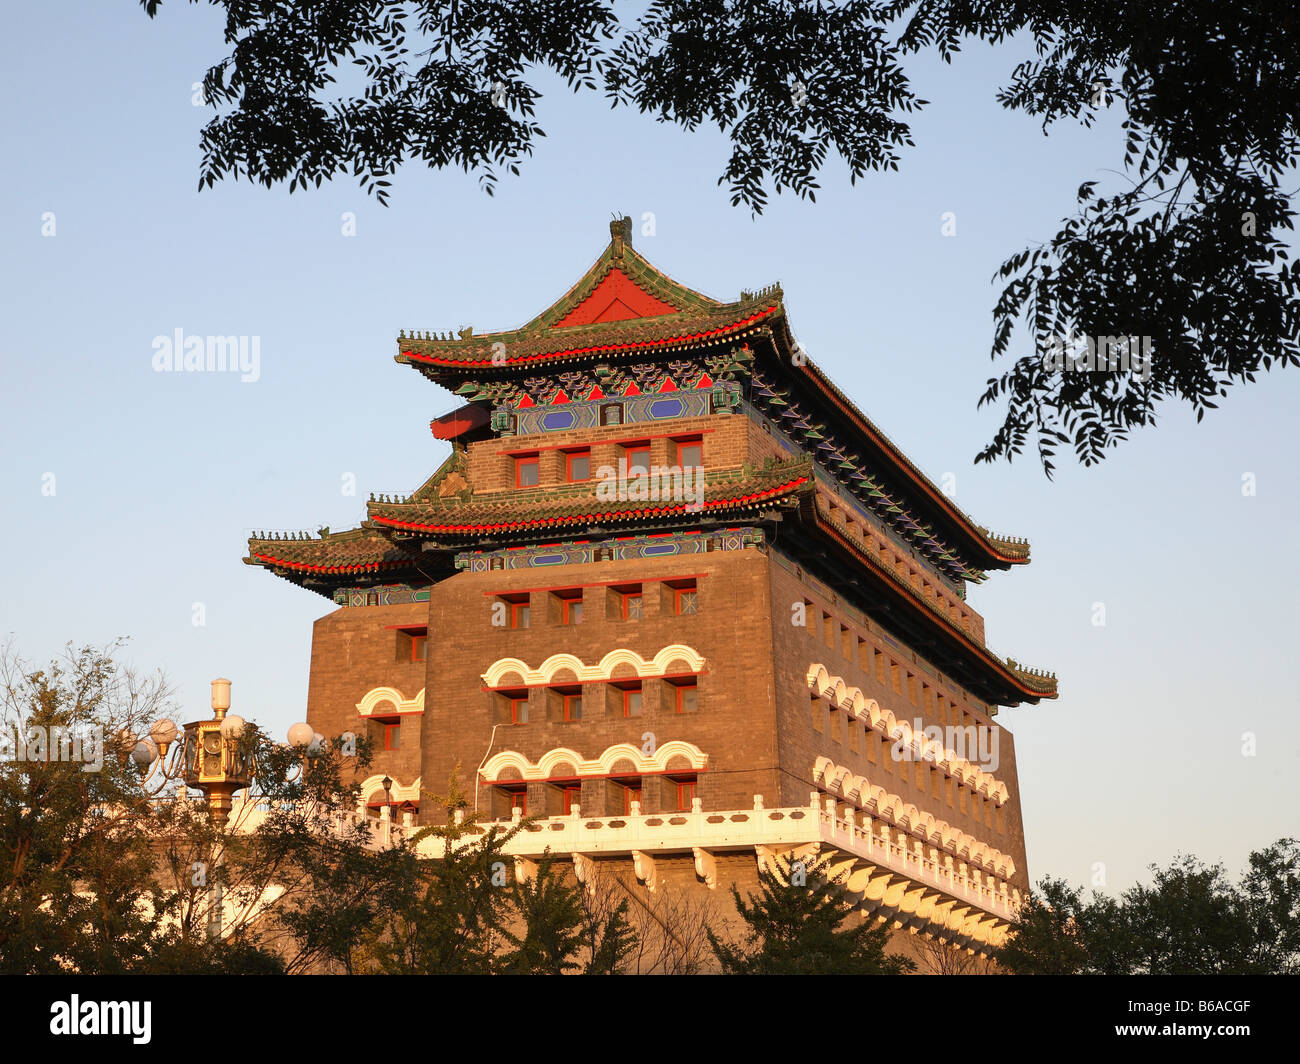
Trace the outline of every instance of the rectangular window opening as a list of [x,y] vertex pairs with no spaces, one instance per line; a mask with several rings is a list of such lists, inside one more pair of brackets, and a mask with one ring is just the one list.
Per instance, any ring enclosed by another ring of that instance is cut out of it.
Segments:
[[566,476],[566,481],[570,483],[587,482],[590,478],[591,470],[589,449],[580,451],[568,452],[564,456]]
[[694,437],[676,441],[676,464],[683,469],[703,466],[703,443],[701,437]]
[[669,685],[673,688],[673,697],[676,714],[695,713],[698,709],[698,689],[696,681],[692,678],[673,682]]
[[540,481],[539,458],[537,454],[517,456],[515,460],[515,487],[533,487],[538,486]]

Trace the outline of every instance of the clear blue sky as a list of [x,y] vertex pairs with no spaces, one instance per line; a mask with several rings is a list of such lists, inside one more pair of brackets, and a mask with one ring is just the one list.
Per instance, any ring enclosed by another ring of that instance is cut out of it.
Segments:
[[[1064,465],[1050,483],[1031,460],[976,469],[971,459],[999,422],[974,404],[988,376],[994,270],[1005,256],[1053,233],[1083,179],[1112,180],[1122,152],[1113,119],[1090,133],[1065,125],[1045,139],[1032,119],[1000,110],[993,95],[1021,50],[975,48],[950,67],[924,60],[914,70],[924,110],[901,170],[853,186],[832,166],[815,205],[782,196],[756,221],[715,184],[728,152],[718,134],[682,132],[550,85],[538,115],[548,134],[532,160],[491,199],[465,174],[402,170],[386,210],[345,180],[304,195],[233,183],[197,193],[199,131],[207,112],[191,105],[192,84],[222,52],[217,14],[173,0],[152,23],[131,3],[63,2],[16,7],[0,84],[2,282],[4,558],[9,561],[0,624],[32,659],[48,659],[63,645],[130,636],[129,659],[140,667],[163,666],[179,687],[185,720],[205,715],[210,679],[231,677],[235,710],[280,732],[304,713],[312,622],[330,603],[240,562],[249,530],[355,526],[369,492],[411,490],[446,456],[427,424],[457,401],[392,360],[397,329],[506,328],[521,324],[563,292],[603,249],[614,212],[634,217],[636,247],[677,280],[722,299],[780,280],[798,340],[932,478],[956,474],[956,502],[991,530],[1030,538],[1034,561],[971,591],[996,650],[1060,673],[1060,700],[1002,712],[1017,741],[1031,874],[1088,883],[1103,861],[1110,891],[1132,884],[1148,863],[1189,851],[1239,870],[1248,851],[1300,830],[1295,780],[1300,761],[1294,560],[1300,476],[1293,454],[1300,374],[1273,374],[1234,395],[1201,425],[1176,408],[1093,471]],[[153,339],[175,331],[260,337],[261,379],[152,371]],[[1242,732],[1257,734],[1257,757],[1242,757]],[[943,212],[957,213],[957,236],[941,236]],[[356,236],[341,236],[342,213],[356,212]],[[56,236],[42,237],[42,214],[54,212]],[[639,235],[644,212],[655,215],[655,236]],[[1245,472],[1258,478],[1254,498],[1240,491]],[[357,476],[357,497],[340,491],[347,473]],[[1105,603],[1106,626],[1091,623],[1096,602]]]

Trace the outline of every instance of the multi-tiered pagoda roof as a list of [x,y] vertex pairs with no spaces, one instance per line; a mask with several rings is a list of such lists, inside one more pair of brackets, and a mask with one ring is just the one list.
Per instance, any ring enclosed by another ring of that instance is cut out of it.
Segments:
[[[1055,696],[1055,678],[999,658],[848,534],[828,497],[850,500],[896,542],[963,593],[967,583],[1030,560],[1027,542],[993,535],[962,512],[808,359],[792,336],[779,285],[721,302],[684,287],[655,268],[631,247],[629,219],[612,223],[610,244],[583,277],[552,306],[517,330],[478,334],[467,328],[454,335],[402,331],[395,360],[463,398],[464,406],[431,423],[434,436],[453,441],[453,454],[426,482],[406,497],[371,497],[363,525],[347,532],[254,537],[246,561],[332,598],[345,589],[398,584],[423,585],[455,572],[456,558],[465,551],[543,544],[781,524],[783,545],[833,567],[849,592],[863,596],[918,648],[947,660],[949,669],[990,702],[1004,704]],[[645,403],[645,397],[692,396],[696,412],[748,412],[762,418],[799,451],[788,459],[710,473],[701,504],[604,500],[590,483],[503,492],[481,490],[469,480],[464,446],[477,440],[589,424],[604,400]]]

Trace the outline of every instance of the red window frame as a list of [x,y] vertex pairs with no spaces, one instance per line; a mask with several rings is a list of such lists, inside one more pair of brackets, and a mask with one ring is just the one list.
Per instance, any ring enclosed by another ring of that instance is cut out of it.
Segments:
[[[643,711],[643,689],[639,686],[634,688],[626,688],[622,690],[623,712],[624,717],[641,716]],[[637,700],[635,712],[632,712],[632,696],[635,696]]]
[[[530,627],[530,602],[510,602],[510,627],[513,629],[526,629]],[[519,623],[522,616],[523,624]]]
[[[514,460],[515,464],[515,487],[534,487],[540,485],[540,463],[538,454],[516,456]],[[523,471],[527,468],[531,468],[534,472],[534,482],[530,484],[523,483]]]
[[[703,467],[703,443],[702,438],[695,438],[676,441],[676,450],[677,464],[684,469],[690,467]],[[695,460],[688,462],[686,452],[694,450],[698,454]]]
[[[590,450],[565,452],[565,462],[566,482],[571,483],[579,483],[589,481],[591,477],[591,455]],[[587,465],[586,475],[579,477],[575,476],[573,466],[575,460],[585,460]]]
[[411,638],[411,650],[412,654],[411,659],[414,662],[427,660],[427,635],[423,634],[415,635],[413,634]]
[[[693,713],[698,711],[698,685],[695,680],[688,681],[674,684],[675,692],[675,710],[677,714]],[[691,708],[685,708],[685,697],[687,692],[690,692],[691,700],[694,704]]]
[[677,810],[688,812],[692,810],[695,796],[696,780],[677,781]]
[[528,724],[529,706],[529,699],[526,695],[522,697],[508,696],[510,707],[510,724]]
[[580,624],[582,620],[582,612],[583,600],[580,595],[572,597],[560,596],[561,614],[561,624],[566,625]]
[[[578,694],[566,694],[562,695],[563,703],[562,708],[564,721],[580,721],[582,718],[582,696],[579,692]],[[576,700],[576,716],[574,713],[574,704]]]
[[648,473],[650,466],[650,448],[648,444],[641,444],[639,445],[630,445],[624,448],[624,456],[626,463],[627,474],[631,474],[634,467],[634,456],[645,454],[645,468]]
[[642,799],[642,791],[640,787],[624,786],[624,808],[623,813],[626,817],[632,815],[632,804],[634,801],[639,803]]
[[581,802],[581,789],[580,785],[565,785],[561,787],[562,795],[563,811],[564,815],[570,815],[572,812],[572,805],[576,802],[580,808]]
[[[677,616],[692,615],[697,615],[699,611],[698,592],[697,586],[693,585],[689,587],[674,588],[674,611]],[[683,595],[693,595],[693,609],[683,613]]]
[[[621,594],[621,615],[623,620],[636,619],[640,619],[643,613],[644,601],[643,594],[640,590],[633,592],[625,592]],[[629,607],[631,600],[636,600],[637,604],[636,616],[630,614]]]
[[511,810],[518,808],[521,812],[521,816],[527,816],[527,793],[526,789],[509,791],[511,802]]
[[[401,748],[400,737],[401,720],[398,718],[393,720],[385,720],[382,722],[384,727],[384,750],[398,750]],[[396,742],[392,741],[395,736]]]

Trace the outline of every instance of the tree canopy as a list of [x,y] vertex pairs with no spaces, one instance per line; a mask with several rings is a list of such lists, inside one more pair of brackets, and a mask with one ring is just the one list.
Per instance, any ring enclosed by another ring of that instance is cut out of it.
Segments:
[[[1092,465],[1137,428],[1153,424],[1163,400],[1188,404],[1200,418],[1236,385],[1267,369],[1300,362],[1299,267],[1289,256],[1300,101],[1300,48],[1295,47],[1298,14],[1290,0],[1164,0],[731,0],[657,0],[634,18],[620,18],[612,0],[512,3],[501,0],[371,0],[304,4],[286,0],[205,0],[226,13],[225,56],[207,70],[202,89],[216,114],[202,130],[200,188],[230,177],[300,188],[350,174],[383,204],[403,162],[465,169],[490,193],[502,171],[515,175],[544,131],[537,119],[537,73],[551,71],[577,92],[592,92],[686,130],[713,126],[729,140],[732,150],[720,177],[733,203],[761,213],[771,192],[814,198],[829,155],[843,159],[853,183],[870,171],[894,170],[913,136],[905,118],[927,102],[916,97],[905,64],[925,49],[950,62],[969,40],[1029,42],[1036,57],[1016,64],[997,99],[1050,127],[1064,118],[1089,125],[1108,107],[1123,110],[1123,150],[1080,178],[1075,211],[1052,238],[1010,255],[999,269],[991,355],[1011,364],[989,382],[979,404],[1005,404],[1004,420],[976,460],[1010,459],[1032,446],[1049,476],[1061,446]],[[1100,193],[1094,173],[1121,162],[1120,187]],[[1089,346],[1064,367],[1051,353]],[[1030,340],[1030,353],[1014,357],[1016,338]],[[151,18],[163,0],[140,0]]]
[[1192,856],[1180,858],[1164,868],[1152,866],[1153,882],[1136,885],[1115,898],[1098,893],[1085,900],[1082,890],[1048,877],[1022,906],[1019,920],[996,959],[1002,967],[1016,974],[1170,975],[1175,974],[1300,974],[1300,843],[1288,838],[1249,855],[1247,872],[1234,884],[1220,865],[1207,866]]
[[[347,973],[612,973],[622,970],[634,950],[655,946],[628,921],[627,892],[586,892],[546,856],[531,880],[516,881],[503,848],[525,825],[476,824],[454,775],[445,798],[428,795],[446,820],[377,846],[370,818],[357,815],[360,779],[372,750],[367,739],[337,737],[304,752],[273,742],[250,723],[243,735],[258,767],[250,799],[238,803],[227,825],[213,825],[204,801],[189,797],[185,786],[143,778],[131,755],[139,735],[178,710],[164,674],[141,675],[116,660],[120,642],[103,648],[69,647],[63,657],[37,669],[8,644],[0,647],[0,973],[292,974],[327,971]],[[417,844],[434,837],[443,843],[428,855]]]

